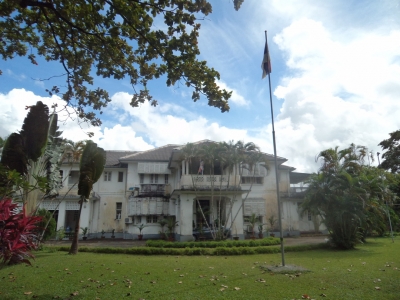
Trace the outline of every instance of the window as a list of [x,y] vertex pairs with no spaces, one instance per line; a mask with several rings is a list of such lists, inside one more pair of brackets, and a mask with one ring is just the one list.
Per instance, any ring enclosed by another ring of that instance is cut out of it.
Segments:
[[165,184],[168,184],[168,180],[169,178],[168,174],[165,174],[164,177]]
[[143,184],[144,182],[144,174],[140,174],[140,184]]
[[150,215],[146,217],[146,223],[157,223],[157,216],[155,215]]
[[104,172],[104,181],[111,181],[111,173],[113,172]]
[[116,219],[119,220],[121,219],[122,211],[122,202],[117,202],[116,205]]
[[158,183],[158,174],[155,174],[154,177],[155,179],[154,183]]
[[123,178],[124,172],[118,172],[118,182],[123,182]]
[[141,224],[141,216],[137,216],[135,217],[136,223],[137,224]]
[[153,183],[154,179],[154,174],[151,174],[150,177],[150,183]]
[[242,184],[249,184],[253,183],[254,184],[263,184],[263,177],[254,177],[246,176],[242,176]]

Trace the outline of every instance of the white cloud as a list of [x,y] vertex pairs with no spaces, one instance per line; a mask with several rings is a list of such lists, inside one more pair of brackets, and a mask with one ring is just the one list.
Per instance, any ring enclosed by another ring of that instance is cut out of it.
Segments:
[[[172,104],[162,104],[155,108],[148,103],[144,103],[138,108],[132,108],[129,103],[132,96],[122,92],[114,95],[104,115],[112,118],[104,119],[104,123],[112,125],[105,125],[101,128],[97,127],[89,127],[86,123],[79,124],[78,119],[72,119],[63,112],[59,112],[60,128],[63,132],[63,137],[75,141],[88,139],[88,132],[94,132],[93,140],[106,150],[147,150],[157,146],[174,143],[181,144],[207,139],[218,141],[236,140],[240,139],[247,140],[247,130],[230,129],[215,122],[211,122],[202,116],[198,116],[182,107]],[[0,136],[6,136],[21,129],[22,124],[27,112],[25,107],[40,101],[50,106],[56,103],[61,107],[65,102],[56,97],[41,97],[23,89],[14,89],[5,95],[0,93],[0,102],[3,109],[0,115]],[[124,125],[118,123],[123,119]],[[145,139],[151,142],[146,142]]]
[[79,140],[88,139],[87,131],[91,131],[95,133],[99,133],[99,128],[89,128],[87,124],[79,124],[71,108],[67,110],[63,109],[65,102],[56,96],[50,97],[43,97],[35,95],[33,92],[22,89],[13,89],[7,94],[0,94],[0,101],[2,109],[0,113],[0,136],[3,137],[12,133],[20,130],[27,113],[26,107],[36,104],[37,101],[41,101],[48,106],[51,112],[53,104],[57,104],[57,110],[59,110],[59,124],[60,128],[63,132],[63,137],[76,141]]
[[217,83],[221,89],[224,89],[228,91],[232,91],[232,94],[230,100],[229,98],[229,103],[232,103],[238,106],[248,106],[249,104],[249,103],[242,95],[241,96],[237,90],[230,87],[224,82],[220,81],[217,82]]
[[174,104],[161,104],[157,107],[153,107],[147,102],[143,104],[138,108],[133,108],[129,106],[129,100],[132,96],[122,92],[114,95],[110,107],[117,114],[124,113],[124,120],[131,120],[123,124],[130,127],[139,134],[147,137],[153,145],[160,146],[175,143],[180,144],[184,144],[188,142],[193,142],[205,139],[211,139],[217,141],[225,141],[231,139],[242,139],[246,137],[246,130],[238,130],[219,125],[215,122],[211,122],[205,118]]
[[290,164],[305,170],[316,170],[317,166],[314,162],[315,155],[326,148],[338,146],[343,147],[353,143],[367,146],[370,150],[379,151],[378,143],[387,137],[388,133],[400,128],[400,120],[396,114],[400,109],[398,99],[400,95],[400,86],[397,82],[400,77],[400,65],[395,63],[400,47],[400,31],[394,30],[383,35],[372,32],[362,33],[350,39],[339,39],[324,27],[322,23],[307,19],[302,19],[285,28],[274,40],[285,55],[289,73],[275,90],[275,95],[284,101],[276,123],[279,154],[290,159]]

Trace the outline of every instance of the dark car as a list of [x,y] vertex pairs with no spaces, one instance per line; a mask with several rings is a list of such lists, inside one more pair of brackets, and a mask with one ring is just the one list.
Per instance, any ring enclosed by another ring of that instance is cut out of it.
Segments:
[[[195,240],[197,240],[201,237],[205,239],[213,239],[213,235],[216,236],[218,236],[218,228],[213,228],[212,226],[210,230],[210,228],[204,228],[203,226],[202,231],[202,232],[197,228],[193,229],[193,236]],[[224,229],[222,226],[221,230],[222,229],[224,233],[224,238],[230,237],[230,230],[228,229]]]

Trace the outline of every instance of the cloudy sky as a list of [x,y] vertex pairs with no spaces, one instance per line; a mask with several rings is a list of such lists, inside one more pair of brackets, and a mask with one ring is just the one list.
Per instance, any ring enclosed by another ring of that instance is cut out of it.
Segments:
[[[191,91],[182,85],[167,88],[163,80],[151,82],[149,89],[160,105],[155,108],[145,104],[138,108],[131,108],[129,104],[132,90],[127,81],[99,80],[100,84],[109,90],[113,100],[102,117],[103,124],[101,128],[88,128],[69,119],[60,124],[64,131],[63,137],[75,140],[86,139],[88,130],[95,134],[92,139],[107,150],[145,150],[171,143],[183,144],[204,139],[219,141],[237,140],[252,141],[259,145],[264,152],[273,153],[271,117],[267,79],[261,80],[261,64],[265,40],[263,31],[267,30],[272,63],[271,75],[277,148],[277,154],[288,159],[287,165],[295,167],[297,171],[312,172],[319,168],[314,157],[321,151],[334,146],[344,147],[352,143],[366,146],[374,153],[381,150],[377,145],[391,132],[400,129],[400,37],[399,0],[357,1],[339,0],[267,1],[245,0],[240,10],[236,13],[230,0],[211,1],[213,12],[202,22],[199,41],[201,57],[221,73],[220,86],[233,91],[230,113],[221,113],[215,108],[208,107],[205,98],[195,103],[191,101]],[[0,69],[4,72],[0,77],[0,136],[5,136],[19,129],[26,114],[25,106],[33,104],[40,100],[50,105],[58,102],[58,98],[48,98],[45,89],[53,86],[55,82],[35,80],[55,75],[57,66],[40,61],[38,66],[31,65],[25,57],[7,61],[0,61]]]

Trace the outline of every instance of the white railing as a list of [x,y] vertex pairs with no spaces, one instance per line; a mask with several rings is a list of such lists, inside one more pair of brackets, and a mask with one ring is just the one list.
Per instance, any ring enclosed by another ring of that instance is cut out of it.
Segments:
[[182,175],[180,182],[180,187],[178,188],[185,189],[210,189],[212,188],[217,189],[221,188],[222,189],[230,189],[236,188],[240,186],[240,176],[216,175]]

